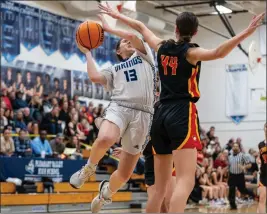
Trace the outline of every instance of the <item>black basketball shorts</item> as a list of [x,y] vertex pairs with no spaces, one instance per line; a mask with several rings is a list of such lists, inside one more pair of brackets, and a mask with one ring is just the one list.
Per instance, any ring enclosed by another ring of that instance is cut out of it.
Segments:
[[195,103],[183,100],[179,101],[165,103],[161,103],[155,110],[151,130],[151,139],[153,150],[156,154],[172,154],[172,150],[183,149],[191,149],[196,148],[199,150],[202,148],[199,133],[200,133],[199,122],[197,111]]

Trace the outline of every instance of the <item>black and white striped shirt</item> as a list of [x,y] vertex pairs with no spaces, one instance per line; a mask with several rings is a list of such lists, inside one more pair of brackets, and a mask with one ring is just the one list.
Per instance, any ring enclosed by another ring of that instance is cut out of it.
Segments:
[[250,164],[250,160],[245,154],[240,152],[240,153],[236,155],[232,154],[229,157],[229,172],[232,174],[240,174],[244,173],[244,172],[241,167],[245,165]]

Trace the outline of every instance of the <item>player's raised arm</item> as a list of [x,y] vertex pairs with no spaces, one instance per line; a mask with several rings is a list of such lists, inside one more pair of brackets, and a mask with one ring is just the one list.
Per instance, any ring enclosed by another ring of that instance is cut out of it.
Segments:
[[126,40],[130,41],[133,47],[139,51],[144,54],[147,54],[146,50],[142,41],[138,36],[133,33],[117,29],[114,29],[110,27],[102,14],[100,15],[98,15],[102,23],[103,30],[107,32],[115,35]]
[[209,50],[201,48],[190,48],[187,53],[187,59],[195,64],[195,62],[200,61],[208,61],[223,58],[229,54],[234,48],[253,33],[260,24],[265,14],[265,12],[254,17],[248,27],[240,33],[234,37],[228,40],[223,43],[218,47],[214,49]]
[[87,63],[87,72],[89,77],[92,82],[102,84],[100,85],[105,85],[107,84],[107,80],[103,74],[99,72],[98,72],[92,57],[90,50],[89,50],[85,48],[81,45],[80,45],[78,41],[76,39],[76,43],[81,52],[82,52],[86,55]]
[[158,50],[159,45],[163,40],[159,38],[151,31],[141,22],[128,17],[124,15],[119,13],[111,8],[107,2],[107,6],[103,5],[104,4],[99,4],[99,8],[101,9],[101,12],[121,21],[126,24],[140,33],[141,33],[148,45],[156,51]]

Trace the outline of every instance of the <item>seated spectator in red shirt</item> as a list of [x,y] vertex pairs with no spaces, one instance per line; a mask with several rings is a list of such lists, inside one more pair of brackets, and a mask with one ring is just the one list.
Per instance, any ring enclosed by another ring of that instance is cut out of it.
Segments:
[[227,162],[223,153],[220,153],[217,158],[214,162],[214,168],[217,169],[219,167],[223,168],[227,167]]
[[2,91],[1,100],[5,103],[6,107],[6,109],[12,110],[12,105],[10,100],[7,94],[7,92],[8,92],[6,88],[2,89]]

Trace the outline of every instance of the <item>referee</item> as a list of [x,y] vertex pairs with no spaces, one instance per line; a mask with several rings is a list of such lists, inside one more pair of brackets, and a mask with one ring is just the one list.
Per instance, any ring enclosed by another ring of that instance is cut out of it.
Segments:
[[233,149],[233,154],[230,155],[229,160],[229,177],[228,181],[229,189],[229,199],[230,205],[232,210],[236,210],[237,206],[235,201],[236,193],[236,187],[237,187],[241,194],[248,195],[254,198],[254,194],[247,189],[245,185],[245,177],[244,172],[251,167],[251,164],[249,158],[244,154],[240,152],[240,149],[239,144],[235,143],[233,145],[232,151]]

